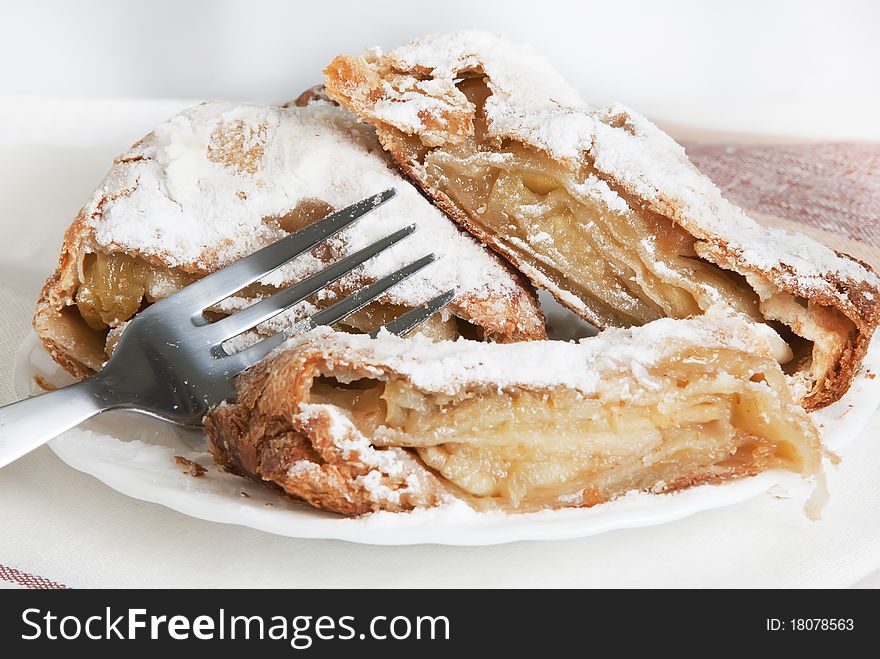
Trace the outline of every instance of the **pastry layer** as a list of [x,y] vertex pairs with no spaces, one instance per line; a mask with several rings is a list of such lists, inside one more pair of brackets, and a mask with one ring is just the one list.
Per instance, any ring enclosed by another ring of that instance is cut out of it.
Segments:
[[589,107],[540,56],[481,32],[431,36],[386,53],[372,49],[362,57],[337,57],[324,72],[329,95],[377,127],[381,141],[405,171],[459,223],[509,259],[538,286],[547,288],[576,313],[597,325],[635,326],[662,317],[687,318],[721,301],[757,320],[768,322],[788,340],[791,351],[786,367],[807,410],[822,407],[838,399],[847,389],[880,319],[880,281],[867,266],[804,237],[762,227],[722,197],[717,187],[695,169],[680,146],[646,119],[618,104],[598,109]]
[[361,332],[446,290],[456,288],[460,296],[422,329],[441,339],[463,335],[503,341],[544,338],[544,324],[532,287],[504,262],[460,230],[393,169],[371,130],[337,106],[320,100],[303,107],[263,107],[218,103],[204,103],[169,119],[116,160],[103,182],[68,230],[57,269],[43,289],[34,320],[36,331],[56,360],[75,375],[87,376],[101,367],[130,317],[144,306],[217,269],[325,216],[329,212],[393,186],[399,195],[344,232],[212,308],[209,313],[223,315],[243,307],[408,224],[418,226],[416,233],[311,299],[261,327],[265,333],[283,329],[317,309],[425,254],[436,253],[438,261],[389,291],[377,304],[345,322],[348,328]]
[[579,343],[537,341],[502,345],[459,340],[432,343],[419,337],[405,341],[385,334],[377,340],[320,329],[295,339],[238,379],[238,401],[212,410],[205,420],[215,459],[242,473],[272,483],[318,507],[346,514],[428,507],[456,497],[478,509],[521,511],[600,504],[633,490],[662,492],[754,474],[769,468],[783,468],[808,476],[820,472],[819,436],[802,408],[791,397],[784,374],[774,358],[773,333],[744,319],[714,313],[692,320],[659,320],[631,330],[610,330]]

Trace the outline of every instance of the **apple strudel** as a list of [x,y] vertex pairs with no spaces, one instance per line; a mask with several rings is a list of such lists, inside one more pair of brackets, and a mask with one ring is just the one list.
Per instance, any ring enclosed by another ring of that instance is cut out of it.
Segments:
[[662,317],[694,317],[720,301],[777,329],[791,348],[784,368],[805,408],[811,411],[836,401],[847,390],[880,319],[880,280],[866,265],[803,236],[762,227],[723,197],[717,187],[691,164],[681,146],[647,120],[618,103],[602,108],[589,107],[541,56],[479,31],[423,38],[386,53],[374,48],[360,57],[339,56],[324,70],[327,94],[376,127],[381,142],[399,164],[452,218],[514,263],[536,286],[546,288],[574,312],[600,327],[640,325]]
[[396,198],[342,233],[211,309],[212,313],[222,315],[241,308],[412,222],[419,229],[410,237],[320,293],[259,329],[275,332],[415,258],[433,252],[439,260],[391,290],[376,303],[345,320],[345,328],[366,332],[447,289],[456,288],[460,296],[420,330],[437,338],[454,338],[463,334],[502,341],[545,338],[543,319],[531,286],[498,257],[463,232],[394,171],[371,130],[334,104],[318,101],[303,107],[263,107],[206,102],[168,120],[116,160],[108,174],[66,233],[57,270],[42,290],[34,319],[35,330],[55,360],[76,376],[85,377],[102,367],[129,318],[151,302],[337,209],[391,186],[399,190]]
[[214,458],[234,471],[281,487],[288,494],[327,510],[353,516],[379,510],[402,511],[461,500],[475,508],[522,512],[550,508],[592,506],[635,490],[660,493],[750,475],[775,467],[821,478],[821,452],[818,435],[805,411],[793,399],[771,344],[781,340],[773,333],[739,315],[711,313],[691,320],[662,319],[632,330],[611,329],[577,344],[550,340],[495,345],[464,340],[432,342],[424,338],[401,339],[384,333],[377,340],[320,328],[294,338],[238,379],[238,401],[213,408],[205,419]]

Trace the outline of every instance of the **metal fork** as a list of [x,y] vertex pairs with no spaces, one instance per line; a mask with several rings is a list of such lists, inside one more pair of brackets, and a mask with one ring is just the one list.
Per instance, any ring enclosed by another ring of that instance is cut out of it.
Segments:
[[[238,261],[147,307],[130,322],[120,339],[111,358],[97,375],[81,382],[0,408],[0,468],[94,415],[113,409],[130,409],[186,426],[199,426],[208,408],[235,397],[234,378],[282,343],[291,334],[338,322],[378,298],[383,292],[431,263],[436,258],[431,253],[363,288],[283,332],[277,333],[231,355],[223,347],[223,342],[262,323],[307,298],[415,231],[412,224],[333,264],[327,268],[236,313],[212,323],[204,317],[203,310],[265,276],[345,228],[396,195],[392,188],[341,210]],[[455,291],[448,291],[386,324],[383,329],[399,335],[411,330],[452,300]]]

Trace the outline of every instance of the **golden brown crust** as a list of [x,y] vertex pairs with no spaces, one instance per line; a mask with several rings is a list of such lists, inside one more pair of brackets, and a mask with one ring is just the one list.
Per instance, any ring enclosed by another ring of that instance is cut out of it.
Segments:
[[[382,143],[401,168],[440,207],[460,225],[508,259],[539,287],[547,287],[563,305],[600,327],[613,321],[596,311],[594,300],[572,300],[509,246],[479,225],[438,186],[421,162],[424,153],[438,146],[458,145],[476,133],[475,107],[456,86],[458,76],[478,76],[486,82],[490,93],[501,97],[482,119],[489,122],[484,146],[491,151],[509,140],[546,154],[576,174],[584,167],[631,207],[665,216],[697,238],[697,253],[704,260],[744,276],[758,288],[771,288],[803,301],[810,309],[829,308],[842,314],[837,321],[820,312],[826,333],[835,335],[836,355],[826,358],[827,368],[807,383],[803,406],[808,410],[819,409],[839,399],[848,389],[880,321],[880,282],[868,265],[839,252],[837,260],[826,250],[821,265],[808,265],[817,252],[802,237],[789,254],[783,239],[757,232],[753,221],[721,198],[715,186],[696,171],[679,147],[657,128],[619,105],[603,111],[586,108],[577,100],[560,101],[539,97],[517,87],[505,57],[512,47],[478,32],[425,38],[386,54],[367,53],[364,57],[338,56],[325,70],[326,93],[375,127]],[[593,146],[587,139],[578,147],[576,139],[553,140],[563,124],[570,131],[593,126]],[[679,191],[669,191],[656,183],[672,171],[686,178]],[[617,147],[642,159],[629,172],[614,151]],[[780,245],[778,260],[754,256],[766,242]],[[652,167],[651,158],[664,159],[654,163],[664,173],[643,178],[638,167]],[[705,195],[705,208],[718,208],[718,217],[708,217],[705,209],[698,210],[700,195]],[[726,235],[741,236],[744,241],[733,245]],[[540,118],[559,123],[545,130]]]
[[92,376],[96,372],[74,357],[71,346],[62,346],[57,339],[62,310],[73,303],[73,297],[79,284],[77,276],[77,256],[80,251],[82,241],[87,233],[85,212],[81,210],[77,217],[66,231],[56,270],[47,280],[41,290],[32,323],[37,335],[50,356],[70,374],[80,379]]
[[295,99],[282,104],[281,107],[303,107],[315,101],[326,101],[335,104],[337,103],[331,100],[327,95],[323,84],[317,84],[305,90]]
[[[564,361],[576,374],[573,386],[586,387],[584,397],[598,396],[614,405],[642,399],[651,390],[656,396],[656,385],[633,375],[635,354],[647,364],[679,363],[684,355],[696,356],[692,363],[709,363],[697,357],[715,349],[733,349],[750,362],[736,377],[743,379],[742,396],[760,395],[765,404],[781,406],[770,414],[790,425],[778,436],[751,435],[748,450],[736,451],[726,459],[715,457],[716,462],[679,471],[679,476],[658,480],[650,465],[636,471],[637,488],[661,493],[748,476],[781,464],[774,440],[787,444],[785,465],[809,477],[820,470],[819,438],[807,416],[792,400],[761,333],[739,318],[684,321],[662,320],[638,330],[638,335],[608,334],[578,346],[557,342],[494,346],[464,341],[446,345],[384,337],[378,341],[319,330],[297,338],[238,379],[238,401],[215,408],[206,416],[206,430],[215,460],[246,476],[278,485],[288,494],[327,510],[355,516],[379,510],[401,511],[438,505],[455,497],[479,509],[528,510],[543,507],[593,506],[621,493],[588,486],[580,493],[537,504],[530,501],[512,504],[503,498],[475,496],[462,490],[442,472],[432,471],[416,455],[407,439],[397,446],[397,429],[359,430],[345,409],[312,394],[315,378],[336,378],[340,381],[405,382],[421,391],[443,391],[443,400],[454,391],[469,391],[468,400],[485,386],[494,392],[516,380],[514,402],[526,389],[547,395],[547,379]],[[774,391],[750,385],[756,369],[770,379],[759,380]],[[563,412],[548,404],[546,422]],[[486,461],[490,461],[495,440],[488,439]],[[453,455],[459,445],[454,442],[443,449]],[[589,477],[601,484],[601,469]],[[762,404],[742,408],[756,414]],[[697,396],[698,406],[708,400]],[[678,413],[670,406],[665,413]]]
[[[385,452],[370,448],[363,452],[354,450],[344,454],[339,448],[331,418],[319,413],[295,424],[294,420],[300,401],[308,400],[308,388],[327,357],[319,352],[299,352],[288,351],[260,363],[239,380],[237,403],[223,405],[211,411],[205,419],[205,431],[216,461],[243,475],[279,486],[287,494],[322,509],[346,515],[360,515],[381,510],[398,512],[438,505],[447,494],[448,489],[413,456],[399,449],[390,449],[401,472],[393,474],[372,463],[370,452]],[[372,471],[377,473],[376,481],[395,494],[377,497],[364,480]]]
[[[761,272],[778,290],[807,300],[808,306],[825,307],[838,310],[852,323],[852,329],[845,323],[828,319],[838,327],[837,333],[843,337],[838,354],[832,361],[832,365],[813,386],[811,394],[801,401],[808,412],[821,409],[839,400],[849,389],[853,379],[861,366],[880,318],[880,290],[876,301],[867,296],[873,296],[875,289],[867,282],[859,283],[837,277],[834,272],[827,272],[827,280],[837,289],[845,292],[844,296],[833,295],[825,288],[808,291],[797,285],[796,278],[791,277],[786,264],[782,263],[768,271]],[[747,273],[754,270],[753,266],[738,253],[719,241],[706,247],[705,251],[712,254],[715,261],[741,273]],[[858,263],[872,274],[874,270],[867,264],[837,250],[838,255]]]

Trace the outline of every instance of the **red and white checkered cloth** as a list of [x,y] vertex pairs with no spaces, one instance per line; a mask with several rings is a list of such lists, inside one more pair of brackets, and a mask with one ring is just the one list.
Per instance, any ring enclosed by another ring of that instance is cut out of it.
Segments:
[[[730,200],[749,211],[799,224],[814,235],[818,231],[857,242],[871,254],[880,247],[880,144],[835,143],[803,145],[720,145],[692,144],[686,148],[694,163],[720,186]],[[0,564],[0,579],[26,588],[43,589],[65,588],[63,584]],[[865,259],[865,250],[857,255]],[[880,260],[868,259],[876,264],[880,265]]]

